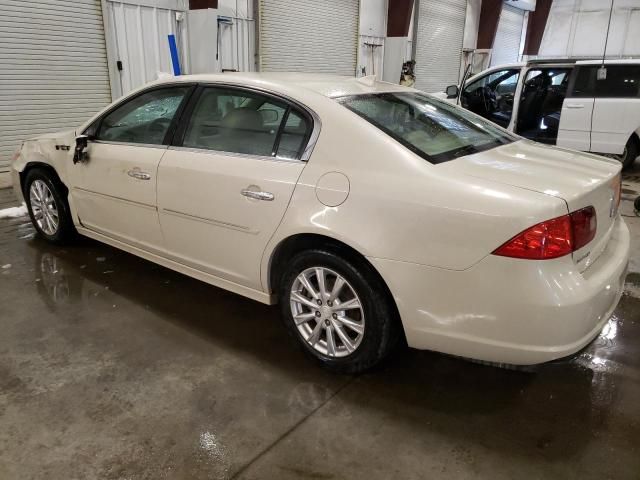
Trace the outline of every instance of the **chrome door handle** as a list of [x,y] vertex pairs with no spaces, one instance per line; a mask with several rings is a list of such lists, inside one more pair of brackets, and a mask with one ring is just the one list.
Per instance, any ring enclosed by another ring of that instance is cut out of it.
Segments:
[[138,169],[128,170],[127,174],[131,177],[141,180],[149,180],[151,179],[151,175],[149,173],[143,172]]
[[566,108],[571,109],[580,109],[584,108],[584,104],[568,104],[566,107]]
[[273,201],[275,197],[272,193],[268,192],[251,190],[247,189],[241,190],[241,194],[246,197],[259,200],[268,201]]

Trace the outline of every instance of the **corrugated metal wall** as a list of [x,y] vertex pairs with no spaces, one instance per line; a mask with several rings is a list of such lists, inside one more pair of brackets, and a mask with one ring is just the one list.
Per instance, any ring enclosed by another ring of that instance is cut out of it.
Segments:
[[101,4],[100,0],[0,0],[0,141],[0,169],[7,164],[13,151],[27,138],[40,134],[79,126],[89,117],[111,101]]
[[218,12],[219,18],[218,27],[220,31],[219,57],[220,69],[227,69],[241,71],[254,71],[256,63],[255,56],[255,25],[253,0],[219,0]]
[[442,91],[449,85],[458,83],[461,66],[461,54],[464,34],[467,0],[420,0],[417,18],[418,24],[418,31],[416,49],[416,88],[431,93]]
[[519,61],[520,46],[525,15],[523,10],[505,5],[503,5],[491,54],[491,66],[500,65],[517,62]]
[[356,70],[359,5],[359,0],[327,0],[320,2],[313,0],[260,0],[260,66],[262,71],[282,71],[331,73],[354,76]]

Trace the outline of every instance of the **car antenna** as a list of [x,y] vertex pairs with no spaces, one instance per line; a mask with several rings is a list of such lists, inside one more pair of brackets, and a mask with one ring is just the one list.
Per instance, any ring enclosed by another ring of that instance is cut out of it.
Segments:
[[611,0],[611,4],[610,11],[605,40],[601,66],[597,72],[597,80],[606,80],[607,74],[607,70],[605,66],[606,51],[608,43],[608,39],[610,28],[614,3],[615,0]]

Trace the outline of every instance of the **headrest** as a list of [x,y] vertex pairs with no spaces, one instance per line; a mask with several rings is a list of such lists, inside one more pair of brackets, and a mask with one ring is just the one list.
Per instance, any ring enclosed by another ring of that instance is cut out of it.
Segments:
[[262,117],[258,111],[246,107],[242,107],[229,111],[222,120],[221,125],[223,127],[234,129],[249,130],[262,130],[264,127]]

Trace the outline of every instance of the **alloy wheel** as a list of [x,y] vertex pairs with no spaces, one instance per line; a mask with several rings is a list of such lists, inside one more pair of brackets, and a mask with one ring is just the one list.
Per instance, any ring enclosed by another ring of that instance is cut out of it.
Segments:
[[51,191],[44,181],[37,179],[32,182],[29,191],[29,199],[33,217],[39,228],[46,234],[51,236],[55,235],[58,230],[59,224],[59,212],[55,200]]
[[298,275],[294,281],[290,293],[290,306],[293,319],[298,330],[303,339],[316,351],[329,357],[344,357],[353,353],[359,346],[363,339],[365,328],[365,318],[362,304],[356,292],[346,279],[334,271],[323,267],[313,267],[305,270]]

